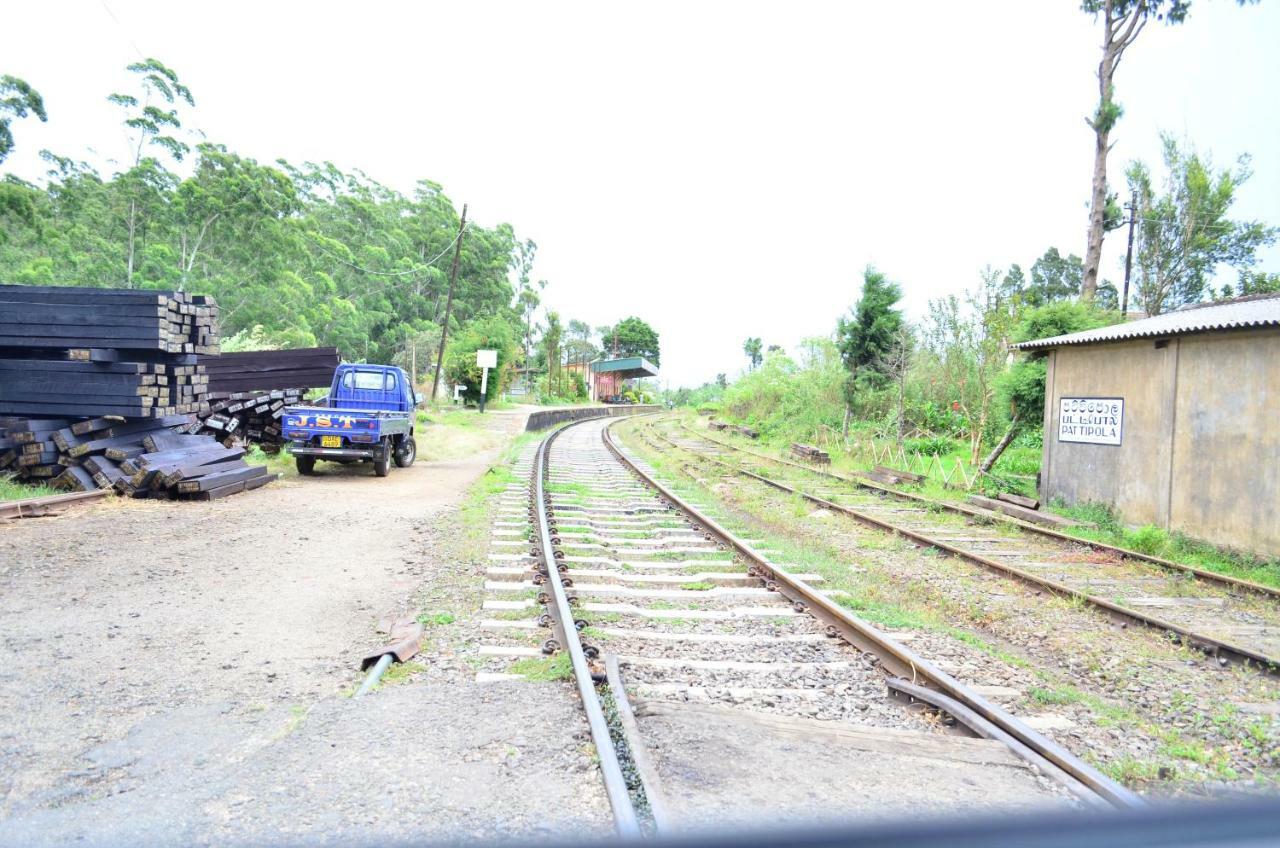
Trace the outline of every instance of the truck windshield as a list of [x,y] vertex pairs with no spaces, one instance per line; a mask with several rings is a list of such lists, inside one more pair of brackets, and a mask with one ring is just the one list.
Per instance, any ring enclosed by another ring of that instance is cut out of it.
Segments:
[[343,386],[349,389],[354,388],[360,390],[393,390],[395,386],[395,378],[393,374],[379,372],[353,371],[345,374],[343,378]]

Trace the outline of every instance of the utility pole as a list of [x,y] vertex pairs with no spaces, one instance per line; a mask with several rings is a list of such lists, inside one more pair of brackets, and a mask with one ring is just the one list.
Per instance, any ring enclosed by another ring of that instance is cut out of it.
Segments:
[[1121,305],[1122,321],[1127,316],[1133,248],[1137,206],[1137,196],[1135,190],[1132,195],[1131,202],[1128,206],[1129,214],[1129,227],[1122,300]]
[[446,306],[442,328],[442,334],[435,366],[430,400],[434,401],[438,388],[443,357],[445,349],[452,301],[454,294],[460,254],[466,225],[467,205],[463,205],[458,234],[455,243],[455,250],[451,266],[449,284]]

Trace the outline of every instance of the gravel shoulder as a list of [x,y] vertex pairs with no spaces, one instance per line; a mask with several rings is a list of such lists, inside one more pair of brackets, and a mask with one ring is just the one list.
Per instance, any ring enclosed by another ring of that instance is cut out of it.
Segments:
[[[428,634],[419,669],[358,703],[345,697],[359,678],[358,657],[381,643],[375,624],[388,615],[418,615],[432,598],[454,619],[475,616],[469,593],[435,587],[466,586],[488,536],[461,532],[477,484],[524,425],[525,412],[489,415],[479,426],[495,433],[483,450],[458,459],[420,462],[380,480],[365,467],[325,466],[316,479],[288,477],[262,490],[205,504],[112,500],[0,528],[0,838],[0,843],[31,844],[36,834],[52,842],[86,833],[166,843],[353,835],[360,822],[383,821],[372,833],[437,838],[537,835],[541,826],[518,812],[533,783],[569,797],[580,788],[582,756],[569,693],[558,687],[524,687],[508,698],[500,687],[480,695],[465,685],[468,674],[431,674],[436,665],[452,669],[456,651]],[[146,798],[183,808],[177,818],[141,815]],[[563,787],[544,775],[566,756]],[[466,764],[491,761],[498,777],[482,775]],[[449,797],[464,800],[450,816]]]

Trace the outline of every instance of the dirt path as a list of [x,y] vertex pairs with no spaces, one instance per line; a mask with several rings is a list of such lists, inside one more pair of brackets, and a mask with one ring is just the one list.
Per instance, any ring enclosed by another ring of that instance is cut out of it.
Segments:
[[[430,573],[442,566],[435,553],[439,522],[502,451],[493,448],[457,461],[422,462],[377,480],[366,466],[325,466],[317,479],[286,478],[262,490],[209,503],[112,500],[66,512],[62,517],[18,522],[0,529],[0,821],[44,808],[109,797],[137,757],[117,761],[101,752],[148,720],[217,703],[223,715],[299,714],[352,684],[362,649],[380,644],[373,627],[384,614],[405,610]],[[523,427],[523,413],[488,416],[484,426],[502,432],[502,444]]]

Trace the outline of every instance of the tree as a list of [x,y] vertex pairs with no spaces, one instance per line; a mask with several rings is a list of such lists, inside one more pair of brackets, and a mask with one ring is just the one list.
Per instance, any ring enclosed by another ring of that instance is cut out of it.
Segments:
[[47,122],[47,115],[41,95],[25,81],[10,75],[2,75],[0,79],[0,163],[6,160],[15,144],[11,126],[13,120],[25,118],[30,114],[36,115],[41,122]]
[[[126,226],[127,238],[125,287],[133,287],[139,235],[144,209],[150,199],[152,210],[158,208],[155,202],[157,196],[163,194],[165,178],[169,176],[158,158],[143,155],[149,147],[157,148],[176,161],[181,161],[190,150],[189,146],[175,135],[182,125],[174,106],[180,99],[193,107],[195,103],[190,90],[180,82],[176,73],[154,58],[127,66],[127,70],[138,75],[144,99],[128,94],[116,93],[109,95],[108,100],[126,110],[125,126],[133,131],[134,161],[120,182],[127,200]],[[155,105],[153,99],[163,102],[168,108]]]
[[754,370],[761,362],[763,358],[762,353],[762,340],[758,337],[748,337],[744,343],[743,350],[749,360],[750,368]]
[[566,356],[569,362],[584,363],[589,362],[598,356],[599,350],[592,342],[594,331],[586,322],[578,320],[570,320],[567,325],[567,340],[565,344]]
[[715,380],[715,385],[720,389],[726,389],[728,384],[726,373],[717,373]]
[[1236,286],[1226,285],[1221,289],[1215,298],[1222,300],[1245,296],[1280,292],[1280,273],[1257,272],[1241,270]]
[[649,324],[636,317],[628,317],[612,327],[602,328],[601,334],[606,350],[619,357],[642,357],[656,365],[660,365],[660,354],[659,337]]
[[970,444],[970,462],[977,463],[984,434],[990,421],[996,379],[1005,366],[1009,336],[1017,307],[1017,300],[1000,297],[1000,273],[988,267],[982,274],[982,281],[977,289],[966,293],[963,301],[953,295],[929,302],[929,314],[922,335],[926,350],[964,420]]
[[[1015,436],[1041,420],[1045,402],[1046,380],[1046,356],[1042,351],[1020,357],[996,382],[997,398],[1009,407],[1010,423],[1005,433],[980,465],[981,472],[989,473]],[[1010,340],[1015,343],[1047,338],[1110,325],[1122,318],[1115,311],[1105,311],[1088,302],[1060,301],[1026,311],[1020,318]]]
[[885,353],[882,363],[882,370],[895,386],[895,410],[896,440],[898,444],[902,444],[905,434],[906,388],[907,377],[912,363],[915,344],[915,335],[910,325],[903,323],[896,332],[889,350]]
[[1031,282],[1026,302],[1028,306],[1039,307],[1049,303],[1079,297],[1083,278],[1083,261],[1073,253],[1063,258],[1056,247],[1050,247],[1031,267]]
[[1251,176],[1248,157],[1240,157],[1235,170],[1214,171],[1211,160],[1201,157],[1194,149],[1182,150],[1171,136],[1163,135],[1163,157],[1166,172],[1162,192],[1158,193],[1147,165],[1135,160],[1128,169],[1129,184],[1137,197],[1137,224],[1134,257],[1135,297],[1147,313],[1154,315],[1203,298],[1217,265],[1226,264],[1242,270],[1253,265],[1257,248],[1274,243],[1278,231],[1257,222],[1237,222],[1226,218],[1238,190]]
[[529,282],[538,245],[530,238],[516,244],[514,263],[517,273],[516,308],[523,318],[524,329],[523,338],[523,359],[527,368],[534,330],[533,315],[541,301],[539,292],[546,288],[547,280],[539,280],[536,288]]
[[838,348],[847,373],[844,430],[847,434],[852,399],[861,379],[861,385],[876,388],[886,380],[885,363],[892,349],[903,322],[902,313],[894,307],[902,297],[901,288],[871,266],[867,266],[864,272],[862,293],[849,318],[841,317],[838,321],[836,334]]
[[547,389],[552,394],[559,395],[559,385],[561,369],[561,344],[563,329],[558,312],[550,311],[546,317],[546,328],[544,332],[542,342],[545,352],[547,367]]
[[[1183,23],[1189,11],[1191,0],[1082,0],[1082,10],[1103,22],[1102,56],[1097,71],[1099,100],[1094,115],[1086,120],[1095,133],[1094,166],[1091,191],[1090,217],[1081,293],[1083,298],[1092,301],[1097,291],[1102,246],[1105,232],[1119,225],[1121,216],[1113,194],[1108,192],[1107,177],[1107,157],[1112,146],[1109,137],[1124,110],[1115,100],[1114,76],[1125,53],[1152,19],[1172,25]],[[1240,6],[1257,0],[1237,0]]]

